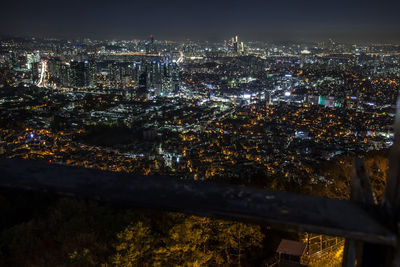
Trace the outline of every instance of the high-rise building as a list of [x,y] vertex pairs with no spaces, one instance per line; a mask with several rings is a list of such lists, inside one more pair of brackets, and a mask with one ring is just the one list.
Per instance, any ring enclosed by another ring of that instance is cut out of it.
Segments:
[[171,67],[171,71],[172,83],[174,93],[177,94],[179,91],[179,68],[177,64],[175,63],[173,63]]
[[237,35],[233,37],[232,36],[231,43],[228,43],[228,49],[234,53],[234,54],[238,54],[238,53],[240,49],[239,39]]
[[89,61],[88,73],[89,75],[89,86],[92,87],[96,87],[97,85],[97,65],[95,61]]
[[156,61],[157,60],[153,60],[151,63],[150,68],[150,82],[153,87],[157,85],[161,84],[162,77],[163,73],[163,69],[165,65],[165,63]]
[[139,85],[137,90],[136,97],[142,99],[147,99],[148,95],[148,75],[147,71],[144,71],[139,77]]
[[145,42],[146,54],[156,53],[156,51],[154,41],[154,37],[151,33],[149,40]]
[[60,83],[64,86],[72,86],[72,71],[71,66],[69,62],[63,62],[60,67]]
[[71,62],[71,66],[74,86],[80,87],[84,87],[89,86],[90,81],[89,68],[89,63],[88,61],[84,61],[82,62]]
[[238,52],[238,48],[239,50],[238,45],[239,47],[238,41],[238,37],[237,34],[234,38],[233,46],[234,52],[235,53],[237,54]]

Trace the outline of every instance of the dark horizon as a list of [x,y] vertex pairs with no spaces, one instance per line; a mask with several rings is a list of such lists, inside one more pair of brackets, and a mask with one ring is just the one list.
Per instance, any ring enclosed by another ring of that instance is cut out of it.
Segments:
[[67,1],[63,0],[55,4],[50,1],[35,1],[22,0],[3,3],[4,13],[0,20],[2,27],[0,35],[66,38],[119,39],[146,39],[151,33],[159,40],[172,40],[181,41],[186,39],[215,41],[227,39],[236,34],[244,40],[271,41],[321,41],[331,38],[340,42],[387,43],[400,43],[400,22],[397,12],[400,8],[400,1],[380,1],[378,6],[376,2],[338,0],[331,3],[316,1],[301,2],[289,1],[285,2],[229,1],[206,1],[191,3],[180,0],[166,2],[157,0],[151,3],[134,1]]
[[[28,40],[32,38],[45,40],[49,40],[53,39],[58,40],[66,40],[83,41],[84,39],[88,39],[96,41],[130,41],[128,40],[137,41],[145,41],[149,39],[150,35],[153,35],[155,40],[158,41],[183,42],[188,41],[200,43],[204,42],[215,43],[221,43],[237,35],[239,36],[240,40],[247,42],[263,42],[273,44],[311,44],[326,43],[330,41],[337,43],[349,45],[357,44],[358,45],[391,45],[400,46],[400,40],[393,40],[385,38],[383,39],[371,40],[366,37],[365,38],[351,39],[342,38],[336,35],[333,35],[325,37],[307,38],[303,36],[295,37],[292,36],[292,38],[283,36],[274,38],[269,35],[269,38],[260,39],[246,38],[249,35],[245,33],[235,33],[229,36],[213,37],[203,39],[194,37],[190,37],[182,38],[178,37],[174,38],[160,38],[165,34],[155,35],[152,32],[146,35],[134,36],[130,38],[124,38],[124,36],[117,37],[117,36],[102,37],[84,36],[86,35],[78,36],[64,36],[55,34],[53,35],[36,35],[20,34],[22,35],[14,34],[0,34],[0,40],[24,39]],[[276,36],[282,36],[277,34],[276,34]]]

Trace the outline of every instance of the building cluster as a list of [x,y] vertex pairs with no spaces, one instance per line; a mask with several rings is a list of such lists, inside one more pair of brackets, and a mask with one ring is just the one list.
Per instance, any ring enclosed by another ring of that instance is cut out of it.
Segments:
[[149,40],[122,41],[11,39],[0,42],[0,121],[2,125],[0,135],[1,154],[10,157],[43,159],[54,163],[79,165],[104,169],[151,174],[173,175],[194,179],[232,179],[239,182],[269,175],[300,183],[316,183],[329,181],[329,177],[318,176],[314,169],[319,163],[333,159],[336,155],[348,155],[391,147],[393,140],[393,125],[396,101],[400,87],[400,47],[395,45],[377,45],[363,46],[326,43],[294,44],[271,44],[256,42],[240,42],[237,36],[227,41],[216,43],[188,41],[184,43],[155,40],[152,35]]

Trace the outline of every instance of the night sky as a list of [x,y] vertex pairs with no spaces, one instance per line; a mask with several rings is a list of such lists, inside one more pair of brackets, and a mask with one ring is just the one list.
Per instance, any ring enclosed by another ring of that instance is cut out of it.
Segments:
[[400,42],[400,0],[359,1],[347,0],[333,0],[329,1],[319,0],[277,1],[229,0],[180,1],[174,0],[170,1],[152,0],[143,1],[93,0],[64,0],[58,1],[26,0],[14,0],[1,3],[0,35],[51,37],[65,38],[74,37],[140,39],[146,38],[151,32],[157,39],[182,40],[189,38],[195,40],[224,40],[237,33],[244,40],[289,41],[318,41],[330,38],[341,41],[352,42]]

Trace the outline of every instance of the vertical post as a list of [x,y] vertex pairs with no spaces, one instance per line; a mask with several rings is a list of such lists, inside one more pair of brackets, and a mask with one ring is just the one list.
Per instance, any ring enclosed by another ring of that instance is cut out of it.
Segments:
[[323,245],[322,241],[323,243],[322,239],[322,235],[319,236],[320,244],[320,251],[324,250],[323,249]]
[[[383,205],[387,213],[392,226],[397,233],[398,238],[400,235],[400,218],[399,214],[400,202],[400,96],[398,97],[396,108],[396,114],[394,128],[394,138],[395,136],[393,147],[392,145],[389,160],[389,167],[387,175],[387,179],[384,198],[383,201]],[[392,259],[391,266],[400,266],[400,246],[399,243],[392,253]]]
[[384,199],[384,205],[387,211],[397,222],[397,213],[400,202],[400,140],[400,97],[398,98],[396,109],[396,115],[394,129],[394,134],[395,138],[394,141],[389,158],[389,168],[387,176],[387,180]]
[[[367,176],[363,160],[359,158],[355,158],[353,165],[354,167],[354,174],[351,181],[350,195],[350,199],[353,201],[359,202],[371,207],[374,206],[374,201],[372,193],[371,187],[368,176]],[[362,260],[363,243],[355,241],[356,240],[346,239],[345,244],[343,258],[343,266],[348,267],[361,266]]]
[[350,239],[346,239],[345,242],[344,252],[343,259],[343,267],[355,267],[356,265],[356,254],[354,240]]
[[368,206],[372,206],[375,204],[370,183],[365,169],[364,160],[359,158],[354,158],[354,169],[355,173],[352,179],[351,184],[351,189],[350,200],[360,202],[365,204]]
[[[395,122],[394,129],[395,140],[394,141],[389,158],[389,167],[387,175],[387,179],[384,198],[382,205],[383,208],[380,215],[383,216],[382,220],[397,233],[397,237],[399,237],[399,224],[400,218],[399,214],[400,202],[400,96],[397,101]],[[390,267],[395,266],[400,267],[400,247],[398,244],[395,248],[373,244],[365,243],[363,247],[364,252],[363,255],[363,266],[371,266],[376,267],[381,266]],[[369,197],[364,194],[364,200],[368,201]]]

